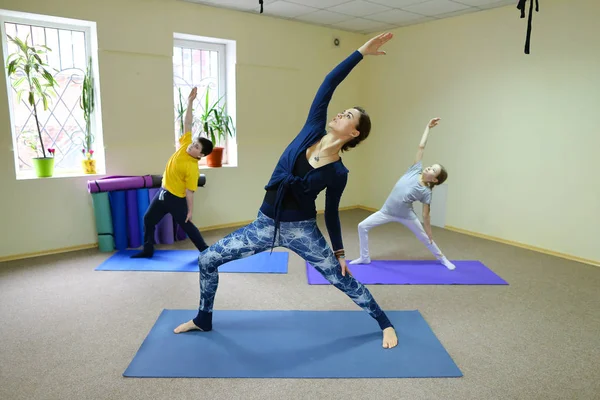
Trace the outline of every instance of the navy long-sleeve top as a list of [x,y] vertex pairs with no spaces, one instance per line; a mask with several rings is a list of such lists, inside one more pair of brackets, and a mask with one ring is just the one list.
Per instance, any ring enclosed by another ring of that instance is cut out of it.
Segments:
[[[338,209],[342,194],[345,188],[349,171],[343,164],[341,159],[317,168],[311,168],[302,176],[294,175],[294,168],[299,156],[306,157],[306,150],[318,141],[326,134],[327,110],[329,103],[336,88],[348,75],[355,66],[364,58],[360,51],[355,51],[331,71],[324,80],[318,90],[312,104],[305,124],[300,132],[284,151],[280,158],[268,183],[264,188],[268,191],[277,189],[274,205],[265,199],[261,207],[262,212],[275,220],[274,245],[280,221],[298,221],[316,218],[316,207],[315,202],[318,194],[326,188],[325,222],[334,251],[343,248],[343,244]],[[287,193],[292,193],[298,207],[283,209],[282,204]]]

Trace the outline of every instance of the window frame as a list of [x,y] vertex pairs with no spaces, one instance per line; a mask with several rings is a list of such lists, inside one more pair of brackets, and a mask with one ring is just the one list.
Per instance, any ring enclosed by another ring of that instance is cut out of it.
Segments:
[[[94,135],[94,158],[96,162],[96,175],[105,175],[106,165],[102,124],[101,101],[98,58],[97,31],[95,22],[31,13],[20,12],[0,9],[0,33],[1,37],[3,69],[6,82],[6,93],[9,111],[9,118],[15,175],[17,180],[30,179],[48,179],[37,177],[33,170],[27,171],[21,171],[19,165],[18,144],[15,129],[15,110],[12,93],[12,87],[6,67],[6,60],[8,56],[8,41],[5,24],[9,23],[54,29],[79,31],[84,33],[85,59],[92,58],[92,73],[94,81],[95,108],[91,120],[91,128]],[[81,168],[67,169],[55,168],[53,178],[88,176]]]
[[[216,51],[218,54],[218,93],[217,98],[223,97],[226,104],[227,113],[232,117],[234,126],[236,126],[235,109],[235,42],[224,39],[204,37],[184,34],[179,34],[175,33],[173,40],[173,49],[177,47],[185,49]],[[224,167],[233,167],[237,166],[237,153],[235,137],[226,136],[224,142],[220,144],[224,147],[222,163]],[[204,157],[199,163],[200,166],[207,168],[206,160]],[[175,87],[175,71],[173,71],[173,84]],[[187,98],[187,93],[182,93],[183,99]],[[175,135],[178,140],[179,134],[175,130]]]

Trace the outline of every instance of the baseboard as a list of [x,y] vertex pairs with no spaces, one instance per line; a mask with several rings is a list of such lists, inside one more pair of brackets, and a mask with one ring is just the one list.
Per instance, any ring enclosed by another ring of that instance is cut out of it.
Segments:
[[[521,243],[471,231],[452,226],[445,226],[444,229],[455,232],[513,246],[553,256],[594,266],[600,266],[600,261],[587,259],[563,253],[553,251]],[[0,257],[0,262],[10,261],[48,255],[70,252],[98,247],[98,243],[87,244],[36,252]],[[254,220],[248,220],[239,222],[202,227],[200,231],[208,231],[245,226]],[[338,211],[344,211],[358,209],[370,212],[375,212],[379,210],[377,209],[361,205],[354,205],[352,206],[340,207]],[[323,214],[325,210],[318,210],[317,214]]]
[[[226,224],[212,225],[199,228],[202,232],[228,228],[231,228],[244,226],[252,222],[254,220],[249,220],[245,221]],[[339,211],[343,211],[355,209],[360,208],[360,206],[356,206],[339,207]],[[324,214],[324,210],[317,210],[317,214]]]
[[379,210],[377,209],[361,205],[358,205],[353,208],[358,209],[360,209],[371,212],[376,212]]
[[86,244],[68,247],[61,248],[42,251],[37,252],[25,253],[13,255],[2,257],[0,257],[0,262],[4,262],[24,259],[55,254],[59,254],[76,251],[95,248],[98,247],[98,243],[92,243],[90,244]]
[[[94,248],[98,247],[98,242],[94,243],[75,246],[28,253],[19,254],[2,257],[0,257],[0,262],[4,262],[50,255]],[[200,228],[201,231],[210,231],[222,229],[239,227],[244,226],[252,222],[252,220],[238,222],[225,224],[213,225]],[[359,206],[350,206],[346,207],[340,207],[338,211],[344,211],[359,208]],[[317,210],[317,214],[323,214],[325,210]]]
[[592,260],[579,257],[546,249],[514,241],[504,239],[459,228],[447,225],[444,229],[455,232],[492,241],[501,243],[549,255],[594,266],[600,266],[600,261]]

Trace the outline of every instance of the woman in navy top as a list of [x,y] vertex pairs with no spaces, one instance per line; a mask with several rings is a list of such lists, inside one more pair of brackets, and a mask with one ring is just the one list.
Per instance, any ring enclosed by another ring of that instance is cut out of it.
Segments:
[[[327,108],[336,88],[365,56],[386,54],[378,49],[393,37],[390,32],[376,36],[367,42],[338,65],[326,76],[313,101],[304,127],[282,154],[267,185],[264,200],[257,217],[252,223],[231,233],[202,252],[199,257],[200,277],[200,302],[198,314],[194,319],[177,327],[175,333],[198,329],[206,332],[212,329],[212,310],[218,284],[218,267],[222,264],[280,246],[290,249],[307,261],[337,288],[345,293],[359,306],[369,313],[378,323],[383,332],[383,348],[390,348],[398,345],[394,328],[369,291],[348,272],[346,265],[338,209],[339,203],[347,182],[348,169],[343,165],[340,153],[356,146],[368,136],[371,128],[370,118],[361,107],[353,107],[337,115],[327,124]],[[328,244],[317,226],[315,201],[319,193],[326,189],[325,219],[332,246]]]

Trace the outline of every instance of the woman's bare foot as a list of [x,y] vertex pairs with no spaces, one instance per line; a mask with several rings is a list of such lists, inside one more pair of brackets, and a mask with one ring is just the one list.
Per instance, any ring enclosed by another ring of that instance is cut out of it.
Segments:
[[383,348],[392,348],[396,346],[398,342],[397,336],[394,328],[393,327],[389,327],[383,330]]
[[174,329],[174,333],[181,333],[190,331],[194,330],[198,330],[203,331],[193,323],[193,319],[189,321],[180,325],[176,328]]

